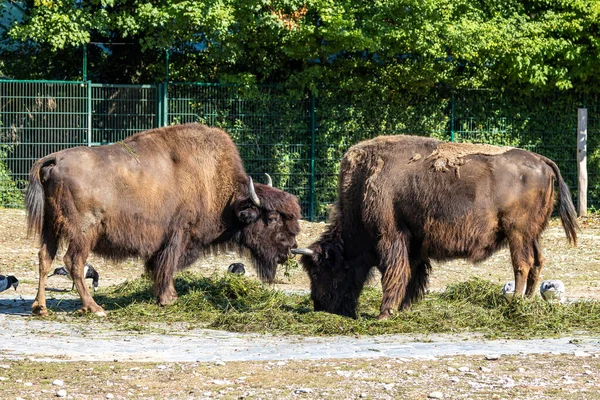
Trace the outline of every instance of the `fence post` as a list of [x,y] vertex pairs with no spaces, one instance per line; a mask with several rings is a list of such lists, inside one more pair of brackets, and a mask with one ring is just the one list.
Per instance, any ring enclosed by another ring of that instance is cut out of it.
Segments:
[[316,140],[315,135],[316,135],[315,106],[315,97],[314,93],[311,93],[310,104],[310,123],[311,145],[310,168],[310,172],[309,183],[310,187],[309,198],[309,220],[314,223],[315,217],[315,164],[316,166],[315,158],[316,154],[315,153]]
[[169,84],[168,82],[164,82],[162,86],[162,107],[161,111],[162,115],[162,125],[160,125],[165,127],[169,125],[168,117],[169,103],[169,97],[168,90]]
[[88,146],[92,146],[92,83],[91,81],[87,81],[87,114]]
[[83,46],[83,59],[82,64],[83,62],[82,69],[82,77],[84,82],[87,81],[87,56],[88,58],[87,46],[85,43]]
[[157,107],[156,111],[157,117],[156,126],[159,127],[163,127],[164,125],[163,112],[163,102],[164,96],[163,92],[164,88],[164,84],[162,83],[158,83],[157,86]]
[[455,142],[455,104],[454,89],[452,89],[451,102],[451,133],[450,131],[451,137],[450,136],[451,142]]
[[587,164],[587,121],[588,117],[586,108],[578,108],[578,124],[577,147],[578,171],[578,216],[587,216],[587,191],[588,187]]

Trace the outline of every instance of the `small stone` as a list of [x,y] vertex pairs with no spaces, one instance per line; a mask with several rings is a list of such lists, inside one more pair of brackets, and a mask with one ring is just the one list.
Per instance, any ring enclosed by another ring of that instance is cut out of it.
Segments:
[[406,369],[405,374],[410,375],[416,374],[415,373],[415,371],[413,370],[407,370]]
[[450,380],[451,382],[456,383],[460,382],[460,379],[457,377],[451,377]]
[[33,383],[31,382],[26,382],[25,381],[24,386],[29,387],[33,386]]
[[337,370],[336,369],[336,374],[340,376],[349,377],[351,377],[352,373],[351,371]]
[[443,393],[442,393],[438,391],[434,391],[434,392],[429,393],[427,397],[429,398],[436,399],[443,399],[444,397]]
[[64,384],[65,383],[61,380],[57,379],[52,382],[53,385],[58,386],[63,386]]
[[226,366],[226,363],[222,361],[216,361],[214,364],[217,366]]
[[115,396],[111,393],[107,393],[109,394],[106,394],[105,398],[108,399],[113,399],[114,397]]
[[463,372],[468,372],[469,370],[469,368],[465,366],[461,367],[460,368],[459,366],[458,371]]
[[391,391],[395,386],[396,385],[392,383],[388,384],[385,384],[384,382],[383,386],[384,390],[389,391]]
[[481,367],[479,368],[481,372],[488,373],[493,371],[489,368],[485,367]]
[[4,364],[0,364],[0,368],[3,369],[9,369],[11,368],[10,365]]
[[489,354],[491,355],[486,355],[485,358],[487,360],[496,360],[500,359],[500,355],[498,354]]
[[167,366],[165,365],[157,365],[157,367],[156,368],[160,370],[168,369],[167,368]]
[[67,391],[63,389],[62,389],[57,392],[56,396],[60,398],[64,398],[67,397]]
[[276,363],[278,364],[276,365],[281,366],[285,366],[287,363],[284,361],[280,361]]
[[6,381],[9,379],[5,377],[0,377],[0,381]]
[[457,371],[456,368],[452,367],[448,367],[447,370],[447,372],[452,373],[456,372]]
[[314,391],[310,388],[299,388],[294,391],[295,394],[306,394],[311,393]]
[[579,357],[591,357],[591,354],[588,353],[583,351],[575,351],[574,354],[574,356]]
[[359,398],[367,398],[367,394],[365,393],[361,393],[359,396]]
[[594,373],[590,370],[585,370],[584,373],[586,375],[591,375]]
[[518,367],[518,372],[522,373],[526,371],[526,369],[522,367],[520,367],[519,369]]

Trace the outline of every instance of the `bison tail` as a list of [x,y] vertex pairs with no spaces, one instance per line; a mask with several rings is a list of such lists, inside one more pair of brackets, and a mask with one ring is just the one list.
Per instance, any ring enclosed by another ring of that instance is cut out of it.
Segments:
[[26,193],[26,205],[28,230],[27,231],[29,236],[34,235],[34,236],[41,235],[44,217],[44,203],[45,205],[44,190],[40,175],[43,168],[55,163],[54,159],[44,158],[37,161],[31,168],[29,176],[29,184]]
[[569,242],[573,245],[577,246],[577,231],[579,228],[577,220],[577,215],[571,196],[569,188],[562,178],[559,168],[552,160],[545,158],[545,162],[552,168],[557,180],[559,189],[558,194],[558,212],[566,235]]

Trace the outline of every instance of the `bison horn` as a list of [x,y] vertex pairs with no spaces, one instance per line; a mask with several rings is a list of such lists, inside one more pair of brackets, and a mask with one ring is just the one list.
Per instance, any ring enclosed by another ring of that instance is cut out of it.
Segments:
[[273,187],[273,183],[271,178],[269,174],[267,173],[265,173],[265,174],[267,178],[267,184],[269,187]]
[[250,196],[253,203],[258,207],[260,207],[260,200],[256,193],[253,182],[252,178],[249,176],[248,175],[249,180],[248,183]]
[[295,255],[305,255],[312,256],[314,253],[314,251],[310,249],[306,248],[294,248],[296,249],[291,249],[290,252]]

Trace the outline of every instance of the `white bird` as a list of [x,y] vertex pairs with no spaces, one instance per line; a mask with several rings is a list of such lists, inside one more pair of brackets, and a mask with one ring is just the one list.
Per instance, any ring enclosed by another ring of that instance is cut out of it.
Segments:
[[14,276],[10,275],[8,276],[0,275],[0,292],[7,290],[8,288],[12,286],[16,291],[18,284],[18,279]]
[[565,286],[563,282],[559,280],[546,280],[541,283],[540,290],[541,295],[543,299],[549,302],[558,303],[563,303],[565,300]]
[[[509,301],[513,299],[515,292],[515,282],[513,281],[508,281],[504,286],[502,290],[502,293],[505,298]],[[525,293],[525,289],[524,288],[523,293],[524,294]]]
[[[94,267],[89,264],[85,264],[84,269],[84,279],[92,279],[92,284],[94,292],[97,291],[98,286],[99,276],[98,272],[94,268]],[[72,279],[65,265],[60,267],[56,268],[52,274],[47,277],[51,277],[56,275],[64,277],[72,281]],[[75,285],[73,281],[72,291]]]

